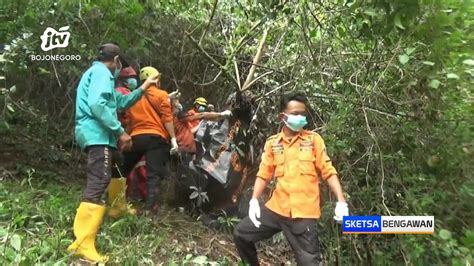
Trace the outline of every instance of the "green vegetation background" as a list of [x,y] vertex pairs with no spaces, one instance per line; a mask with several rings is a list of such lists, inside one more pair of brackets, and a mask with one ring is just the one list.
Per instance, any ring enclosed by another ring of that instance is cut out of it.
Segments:
[[[3,58],[0,103],[0,146],[20,149],[23,155],[33,156],[46,164],[76,167],[80,157],[77,151],[61,152],[56,145],[72,140],[75,89],[81,74],[89,65],[99,44],[111,40],[117,42],[142,66],[152,64],[163,72],[168,90],[180,88],[185,99],[203,95],[218,105],[245,80],[263,31],[268,30],[264,52],[256,71],[257,81],[249,88],[257,118],[253,126],[264,136],[276,131],[277,101],[280,93],[291,90],[305,90],[315,111],[314,126],[324,136],[330,154],[340,172],[353,215],[435,215],[436,232],[433,236],[397,235],[341,236],[338,227],[332,223],[333,200],[325,188],[321,236],[327,262],[331,264],[442,264],[465,265],[473,262],[474,239],[473,116],[474,46],[474,2],[469,0],[389,0],[279,1],[225,0],[181,1],[176,0],[20,1],[2,1],[0,42],[10,45]],[[57,173],[32,173],[33,166],[20,161],[15,169],[0,168],[2,172],[0,211],[0,256],[5,263],[65,263],[64,247],[70,242],[72,218],[81,187],[64,182],[68,177],[53,178]],[[102,231],[99,241],[108,241],[106,251],[116,253],[118,260],[133,263],[150,263],[156,259],[156,246],[161,244],[159,236],[144,242],[148,247],[128,245],[127,224]],[[70,25],[71,38],[69,48],[41,52],[39,37],[48,25],[56,29]],[[30,61],[31,54],[80,54],[83,60],[71,62]],[[147,229],[145,222],[129,220],[143,239],[157,233]],[[4,152],[0,165],[15,161]],[[23,136],[23,146],[7,146]],[[13,174],[22,177],[18,182],[11,181]],[[256,151],[262,140],[255,140]]]

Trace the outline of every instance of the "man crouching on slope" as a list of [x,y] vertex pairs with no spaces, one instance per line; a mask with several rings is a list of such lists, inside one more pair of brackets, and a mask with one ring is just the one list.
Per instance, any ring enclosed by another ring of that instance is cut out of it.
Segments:
[[82,196],[82,199],[76,214],[73,227],[76,240],[68,247],[68,251],[92,262],[106,262],[109,257],[98,254],[95,247],[95,240],[106,209],[103,203],[102,198],[111,178],[112,160],[112,150],[116,149],[118,137],[119,148],[125,150],[130,148],[132,144],[130,136],[123,129],[117,117],[117,109],[126,109],[140,99],[144,92],[152,83],[156,83],[156,77],[150,77],[143,85],[126,96],[116,92],[114,88],[114,82],[123,66],[129,66],[117,45],[110,43],[99,47],[97,59],[81,78],[77,91],[76,106],[76,120],[75,135],[77,143],[88,153],[87,170],[87,184]]

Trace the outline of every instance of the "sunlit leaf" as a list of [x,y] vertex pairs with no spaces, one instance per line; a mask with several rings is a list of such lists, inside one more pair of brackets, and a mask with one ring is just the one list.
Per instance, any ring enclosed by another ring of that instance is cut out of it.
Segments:
[[405,28],[402,23],[401,20],[400,16],[401,15],[397,14],[394,19],[394,22],[395,26],[401,29],[405,29]]
[[430,61],[423,61],[422,63],[426,65],[433,66],[435,65],[435,63]]
[[449,79],[459,79],[459,76],[457,74],[453,73],[449,73],[445,76]]
[[40,67],[38,68],[39,70],[39,74],[50,74],[52,73],[48,70],[44,68]]
[[9,111],[13,113],[16,111],[14,110],[13,107],[11,103],[8,103],[6,106]]
[[17,251],[19,251],[21,248],[21,242],[22,244],[21,237],[19,235],[15,234],[14,234],[10,240],[10,243],[13,248]]
[[408,55],[406,54],[402,54],[404,55],[400,55],[399,58],[399,62],[402,64],[406,64],[409,60],[410,59]]
[[376,11],[372,8],[367,8],[364,10],[364,14],[368,15],[372,17],[378,16],[377,15]]
[[406,53],[407,55],[411,55],[415,50],[417,48],[411,47],[410,47],[406,49]]
[[451,232],[445,229],[441,229],[443,230],[440,230],[439,235],[441,239],[446,240],[450,239],[452,235]]
[[195,191],[194,192],[193,191],[189,197],[190,199],[194,199],[198,197],[199,196],[199,192]]
[[434,79],[430,81],[429,86],[430,87],[436,89],[438,88],[441,83],[439,80],[435,79]]
[[474,60],[472,59],[467,59],[463,61],[463,64],[474,66]]
[[204,264],[208,262],[208,258],[205,256],[199,256],[195,258],[194,258],[192,262],[198,264]]

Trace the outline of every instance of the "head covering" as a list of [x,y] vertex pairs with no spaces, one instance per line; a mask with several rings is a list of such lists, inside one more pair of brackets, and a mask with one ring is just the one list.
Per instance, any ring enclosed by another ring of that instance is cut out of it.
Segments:
[[159,71],[156,68],[149,66],[145,67],[143,67],[140,71],[139,77],[141,81],[143,81],[147,79],[149,77],[158,76],[160,75]]
[[195,99],[194,103],[196,106],[196,104],[206,107],[207,105],[207,100],[203,97],[199,97]]
[[131,67],[124,67],[126,68],[122,68],[122,70],[120,72],[119,76],[123,78],[131,77],[135,77],[137,74],[133,68]]
[[109,60],[114,58],[115,56],[119,56],[119,58],[121,62],[123,67],[128,67],[129,63],[125,56],[121,51],[118,45],[113,43],[107,43],[101,45],[98,50],[98,57],[100,58],[109,59]]

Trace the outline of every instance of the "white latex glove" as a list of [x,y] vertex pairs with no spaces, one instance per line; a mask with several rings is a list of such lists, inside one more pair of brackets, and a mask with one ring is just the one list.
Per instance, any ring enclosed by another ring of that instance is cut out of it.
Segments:
[[168,94],[169,98],[172,99],[179,98],[181,94],[179,91],[180,90],[177,90]]
[[260,210],[259,203],[257,199],[251,199],[249,203],[250,207],[249,208],[249,217],[253,224],[254,224],[258,229],[261,223],[261,222],[256,219],[260,218]]
[[176,138],[171,138],[171,145],[170,154],[173,155],[178,153],[178,147],[179,149]]
[[221,112],[220,115],[226,118],[230,118],[228,117],[232,116],[232,112],[230,110],[226,110],[226,111]]
[[347,216],[349,215],[349,211],[348,206],[346,202],[338,202],[336,203],[334,220],[335,220],[338,222],[342,222],[343,218],[343,216]]

